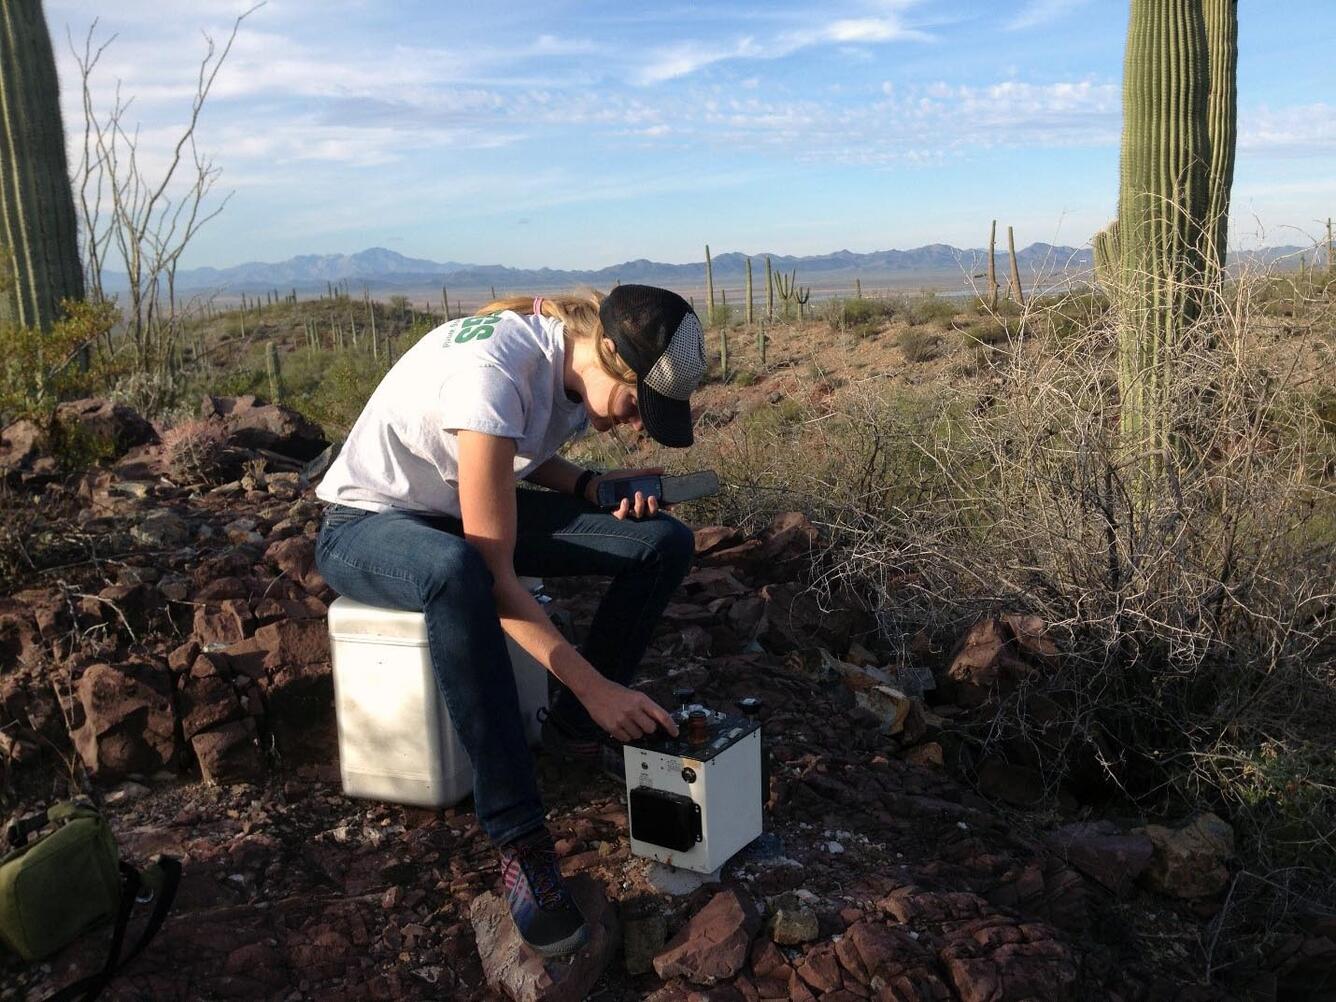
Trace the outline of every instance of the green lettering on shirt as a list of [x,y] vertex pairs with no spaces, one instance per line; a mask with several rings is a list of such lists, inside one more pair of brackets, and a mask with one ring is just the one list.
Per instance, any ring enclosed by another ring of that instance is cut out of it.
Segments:
[[446,342],[446,346],[453,343],[462,343],[477,340],[484,340],[491,337],[500,318],[499,312],[487,315],[464,318],[458,321],[452,321],[451,326],[458,325]]

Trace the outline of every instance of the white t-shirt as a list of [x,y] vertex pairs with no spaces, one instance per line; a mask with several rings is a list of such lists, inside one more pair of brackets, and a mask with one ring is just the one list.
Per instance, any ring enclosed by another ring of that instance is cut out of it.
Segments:
[[393,508],[459,516],[457,430],[472,430],[515,440],[517,448],[514,469],[517,480],[526,476],[585,428],[588,416],[582,403],[569,400],[563,387],[564,326],[560,321],[510,312],[452,320],[432,330],[398,360],[378,386],[352,428],[341,451],[316,490],[323,501],[375,511]]

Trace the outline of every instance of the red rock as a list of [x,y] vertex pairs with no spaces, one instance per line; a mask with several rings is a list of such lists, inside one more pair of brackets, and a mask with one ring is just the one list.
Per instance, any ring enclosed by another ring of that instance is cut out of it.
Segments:
[[318,763],[336,762],[337,732],[334,716],[332,670],[328,662],[313,664],[298,664],[281,667],[262,683],[265,695],[266,725],[284,756],[295,762]]
[[188,671],[192,666],[201,649],[199,643],[192,638],[170,651],[168,663],[171,670],[178,673]]
[[758,939],[752,949],[750,961],[752,973],[758,978],[787,978],[792,969],[781,950],[769,939]]
[[582,1002],[602,974],[612,956],[616,937],[616,918],[597,882],[586,875],[577,875],[566,883],[590,928],[590,939],[584,947],[567,960],[547,963],[520,939],[503,899],[490,892],[477,896],[470,907],[470,916],[484,973],[493,990],[505,992],[515,1002]]
[[[995,915],[959,925],[947,933],[947,941],[939,953],[953,987],[964,1002],[999,1002],[1010,999],[1038,999],[1066,1002],[1075,998],[1077,967],[1069,949],[1055,938],[1047,927],[1037,923],[1018,925],[1014,920]],[[997,927],[1019,928],[1021,940],[1016,942],[1013,934],[1003,934]]]
[[703,991],[699,990],[691,991],[687,996],[687,1002],[742,1002],[743,996],[736,987],[729,985],[719,985]]
[[305,461],[315,458],[329,444],[321,428],[297,412],[281,405],[260,403],[252,394],[238,397],[205,397],[201,407],[201,416],[210,420],[220,420],[225,428],[228,445],[251,449],[260,448]]
[[766,561],[782,562],[809,559],[819,539],[819,534],[806,515],[800,512],[788,512],[777,515],[762,534],[763,546],[759,556]]
[[1113,823],[1105,821],[1076,823],[1061,827],[1050,834],[1047,840],[1060,855],[1085,875],[1097,881],[1111,892],[1124,897],[1132,892],[1134,883],[1150,864],[1154,845],[1145,833],[1122,834]]
[[691,918],[654,959],[654,970],[663,980],[681,976],[694,984],[708,985],[734,977],[743,967],[746,962],[750,945],[760,927],[760,917],[751,899],[738,890],[732,888],[716,893],[705,906]]
[[787,997],[794,1002],[815,1002],[815,997],[802,978],[795,970],[789,980]]
[[243,719],[225,723],[212,730],[196,734],[191,741],[204,781],[215,784],[221,784],[260,779],[264,771],[263,757],[259,746],[255,721],[248,717]]
[[72,733],[75,745],[91,774],[102,779],[121,777],[128,773],[151,773],[173,763],[176,755],[176,722],[171,693],[171,677],[167,668],[141,663],[119,665],[95,664],[84,672],[75,687],[78,704],[82,711],[82,722]]
[[724,567],[699,567],[693,569],[682,583],[683,591],[697,601],[725,597],[738,597],[748,594],[750,589],[736,578],[731,569]]
[[1234,833],[1231,826],[1214,814],[1206,812],[1177,829],[1154,825],[1139,830],[1150,838],[1154,848],[1151,863],[1144,875],[1144,882],[1153,890],[1176,898],[1189,899],[1209,897],[1222,891],[1229,882],[1229,871],[1225,864],[1234,855]]
[[62,439],[87,442],[113,456],[120,456],[134,446],[158,442],[158,437],[151,424],[131,408],[98,397],[64,402],[56,407],[53,424]]
[[224,576],[209,582],[199,589],[194,596],[194,600],[201,602],[229,600],[249,600],[253,590],[250,584],[238,577],[232,576]]
[[1081,931],[1089,924],[1088,889],[1081,877],[1054,856],[1027,859],[1008,866],[1000,876],[998,884],[986,894],[990,903],[1013,909],[1023,914],[1037,916],[1066,929]]
[[271,673],[286,667],[310,665],[328,661],[330,657],[327,624],[322,620],[286,620],[260,627],[254,634],[255,642],[267,652],[263,663],[266,670]]
[[315,568],[315,541],[309,537],[302,535],[279,540],[270,544],[265,553],[265,560],[287,578],[300,586],[308,593],[317,593],[324,588],[324,579]]
[[4,427],[0,432],[0,473],[9,474],[16,471],[31,468],[35,460],[49,449],[47,435],[39,425],[28,419],[20,419]]
[[193,628],[194,639],[204,647],[232,644],[245,639],[249,634],[254,621],[247,602],[237,600],[225,600],[219,603],[200,606],[195,609]]
[[1006,692],[1036,673],[1038,666],[1048,664],[1056,650],[1043,634],[1044,624],[1038,617],[1013,616],[981,620],[969,629],[957,645],[947,675],[955,684],[955,695],[961,705],[969,707],[981,705],[993,697],[994,692]]
[[825,943],[808,950],[793,966],[799,978],[814,990],[822,993],[836,991],[844,984],[834,945],[830,943]]
[[738,529],[722,526],[709,526],[694,530],[695,544],[695,551],[697,555],[705,555],[727,547],[735,546],[743,540],[743,534]]
[[180,691],[179,709],[184,737],[190,739],[200,732],[208,730],[226,722],[240,719],[244,714],[234,689],[227,679],[217,674],[200,677],[192,675],[183,679]]

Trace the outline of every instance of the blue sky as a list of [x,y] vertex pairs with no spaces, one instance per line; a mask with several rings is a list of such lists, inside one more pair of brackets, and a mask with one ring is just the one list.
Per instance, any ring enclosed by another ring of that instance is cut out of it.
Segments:
[[[182,265],[224,265],[384,246],[414,257],[522,267],[595,268],[641,257],[672,262],[700,260],[703,250],[802,254],[912,247],[933,242],[979,247],[993,218],[1016,228],[1018,242],[1084,243],[1115,211],[1125,0],[827,0],[823,3],[580,2],[557,0],[479,3],[375,0],[271,0],[245,20],[200,121],[199,145],[223,171],[216,192],[234,192],[225,210],[196,237]],[[1305,242],[1336,209],[1336,58],[1336,4],[1328,0],[1240,0],[1239,151],[1231,238],[1240,246]],[[67,30],[79,46],[96,16],[99,40],[115,35],[93,80],[95,106],[106,107],[120,79],[149,172],[160,167],[188,108],[206,31],[221,41],[246,3],[45,0],[59,61],[67,131],[73,148],[82,142],[81,97]]]

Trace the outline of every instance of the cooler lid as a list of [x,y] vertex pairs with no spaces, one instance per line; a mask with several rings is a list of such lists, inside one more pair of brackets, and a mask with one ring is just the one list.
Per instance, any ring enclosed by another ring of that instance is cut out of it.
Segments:
[[380,639],[426,644],[427,640],[425,621],[422,612],[381,608],[357,602],[341,595],[332,602],[328,610],[329,633],[332,638],[369,640]]

